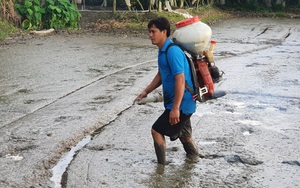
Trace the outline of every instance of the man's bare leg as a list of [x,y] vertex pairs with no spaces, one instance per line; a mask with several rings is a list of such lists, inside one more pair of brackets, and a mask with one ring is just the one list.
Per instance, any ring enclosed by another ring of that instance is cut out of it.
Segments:
[[155,150],[157,158],[158,163],[164,165],[166,164],[166,144],[164,136],[161,134],[152,129],[151,131],[154,143]]

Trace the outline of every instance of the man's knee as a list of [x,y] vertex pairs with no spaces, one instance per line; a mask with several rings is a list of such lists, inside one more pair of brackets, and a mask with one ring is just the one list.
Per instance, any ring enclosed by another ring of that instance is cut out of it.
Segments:
[[157,136],[159,133],[153,129],[151,129],[151,133],[153,137],[153,138]]
[[192,138],[190,137],[180,137],[180,141],[183,143],[190,142],[192,141]]
[[164,144],[165,140],[164,141],[164,136],[158,132],[153,129],[151,129],[151,133],[154,141],[160,144]]

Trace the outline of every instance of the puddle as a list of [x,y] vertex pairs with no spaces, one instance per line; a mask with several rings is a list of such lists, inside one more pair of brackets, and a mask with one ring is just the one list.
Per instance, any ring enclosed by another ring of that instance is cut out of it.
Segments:
[[50,180],[55,183],[54,188],[59,188],[63,187],[61,185],[62,177],[68,166],[73,159],[73,158],[77,151],[78,151],[84,147],[84,146],[90,142],[92,137],[90,136],[86,136],[74,147],[63,157],[60,159],[56,166],[52,168],[52,173],[53,175]]

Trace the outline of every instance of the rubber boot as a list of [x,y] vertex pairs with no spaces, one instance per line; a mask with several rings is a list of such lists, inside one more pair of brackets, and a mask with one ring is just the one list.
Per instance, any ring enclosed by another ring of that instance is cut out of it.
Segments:
[[158,163],[164,165],[166,164],[166,150],[164,146],[162,145],[160,145],[155,142],[154,141],[154,145],[157,158]]
[[188,141],[190,142],[184,142],[182,143],[185,151],[186,151],[187,155],[188,158],[190,162],[194,162],[192,163],[198,162],[199,158],[199,153],[197,148],[194,142],[192,141]]

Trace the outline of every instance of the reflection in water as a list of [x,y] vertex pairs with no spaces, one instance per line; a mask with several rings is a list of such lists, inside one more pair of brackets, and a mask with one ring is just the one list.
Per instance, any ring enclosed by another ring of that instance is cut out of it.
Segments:
[[146,181],[147,187],[155,188],[164,187],[194,187],[195,182],[191,181],[193,176],[192,175],[193,170],[195,166],[195,163],[190,163],[187,161],[182,164],[178,165],[179,164],[173,164],[171,163],[165,166],[158,164],[154,172],[150,177],[150,179]]

